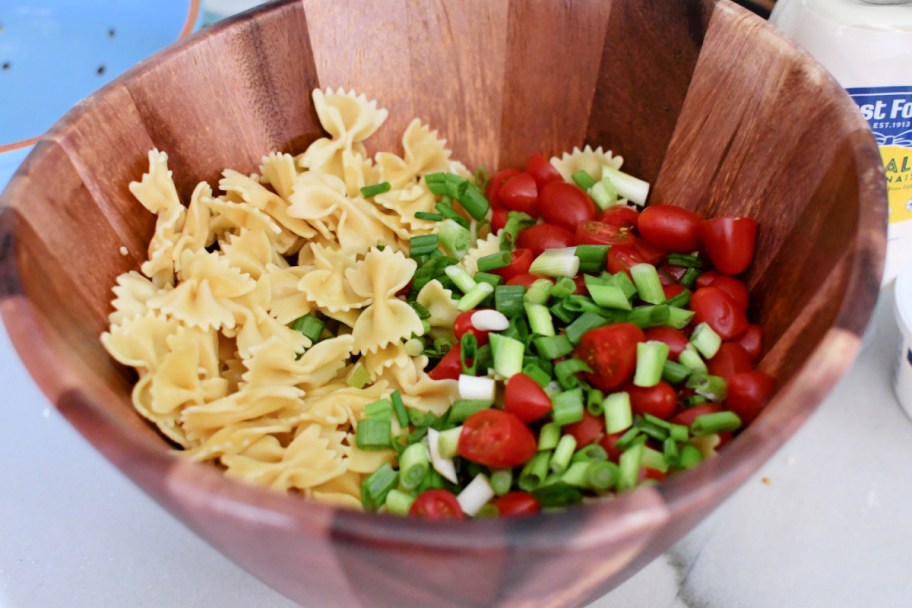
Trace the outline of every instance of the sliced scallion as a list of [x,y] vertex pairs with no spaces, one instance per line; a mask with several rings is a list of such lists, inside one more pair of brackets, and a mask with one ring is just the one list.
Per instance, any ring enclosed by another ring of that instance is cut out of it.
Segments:
[[390,463],[384,463],[362,482],[361,491],[361,502],[365,510],[374,511],[385,504],[386,498],[389,492],[397,486],[399,481],[399,473],[391,468]]
[[558,393],[552,397],[552,419],[555,424],[562,426],[581,421],[584,416],[584,408],[581,388],[576,388]]
[[605,433],[610,434],[617,433],[631,428],[633,421],[633,416],[629,393],[623,391],[619,391],[608,395],[603,401],[603,407],[606,424]]
[[630,447],[621,453],[619,460],[619,476],[617,480],[616,487],[619,492],[630,490],[636,487],[639,477],[639,472],[645,447],[643,443],[639,443]]
[[552,421],[543,425],[540,430],[537,450],[542,451],[553,450],[557,445],[561,436],[561,427]]
[[598,182],[597,182],[588,189],[588,193],[599,208],[603,210],[618,203],[618,192],[610,179],[604,177]]
[[602,176],[603,180],[607,177],[616,190],[618,196],[629,200],[640,206],[645,205],[648,195],[650,187],[649,183],[607,165],[602,166],[603,171]]
[[576,291],[577,286],[575,280],[569,277],[561,277],[549,288],[549,295],[557,299],[561,299],[571,295]]
[[569,434],[564,434],[560,439],[553,453],[549,464],[551,471],[557,474],[563,473],[567,468],[576,448],[577,442],[574,436]]
[[524,286],[520,285],[497,285],[494,290],[495,309],[503,314],[507,317],[514,317],[523,311],[524,297],[526,290]]
[[565,334],[537,337],[533,339],[533,343],[537,352],[542,357],[549,360],[553,360],[567,355],[573,352],[573,345]]
[[491,334],[489,339],[492,349],[493,359],[495,372],[504,378],[509,378],[515,374],[521,372],[523,367],[523,357],[525,349],[524,343],[516,339],[497,334]]
[[359,421],[356,428],[356,443],[357,447],[363,450],[377,450],[386,449],[392,447],[391,438],[391,419],[366,418]]
[[542,336],[555,336],[556,333],[550,311],[547,307],[542,304],[537,304],[525,303],[524,306],[530,328],[533,333]]
[[522,372],[534,380],[538,384],[543,387],[547,386],[550,383],[551,379],[550,375],[542,369],[537,364],[524,364]]
[[492,470],[489,480],[491,486],[496,496],[501,496],[509,492],[513,479],[513,470],[509,468],[504,469],[498,469]]
[[509,266],[512,260],[512,254],[508,251],[499,251],[499,252],[478,258],[477,265],[479,271],[485,272]]
[[320,338],[326,324],[318,317],[314,314],[310,313],[296,319],[292,324],[292,329],[299,332],[309,339],[312,343],[316,343]]
[[457,303],[457,310],[464,312],[472,309],[476,307],[489,296],[494,293],[495,289],[493,286],[487,283],[476,283],[475,287],[468,291]]
[[594,284],[588,286],[588,290],[592,299],[599,307],[624,310],[632,310],[632,306],[628,298],[620,287],[615,285],[600,285]]
[[652,340],[637,343],[637,361],[633,381],[634,385],[641,387],[652,387],[657,385],[661,379],[663,368],[670,350],[668,344],[660,341]]
[[430,457],[426,445],[421,442],[410,444],[399,457],[399,462],[400,484],[405,490],[414,490],[421,484],[430,468]]
[[439,241],[448,252],[454,257],[461,260],[465,255],[471,245],[471,234],[468,229],[451,219],[446,219],[440,223],[439,230]]
[[472,376],[464,374],[460,374],[458,380],[458,391],[460,399],[474,401],[488,401],[493,402],[496,395],[496,384],[493,378]]
[[580,381],[576,376],[577,373],[584,372],[590,372],[593,370],[584,362],[575,358],[568,358],[555,364],[554,370],[559,384],[563,389],[570,389],[575,388],[580,385]]
[[439,236],[436,234],[427,234],[425,235],[414,236],[410,238],[409,253],[410,257],[415,258],[428,255],[438,250],[439,242]]
[[518,481],[518,485],[521,490],[529,492],[540,487],[547,477],[549,470],[549,466],[551,455],[551,451],[538,451],[535,456],[526,463],[520,473]]
[[394,488],[387,493],[384,506],[386,511],[391,514],[401,516],[407,516],[416,497],[411,494]]
[[579,271],[580,259],[574,255],[575,247],[570,248],[550,249],[546,250],[533,261],[529,269],[529,273],[545,276],[556,277],[564,276],[569,277],[574,277]]
[[532,283],[532,284],[526,292],[525,290],[524,298],[525,302],[536,304],[546,304],[551,294],[551,290],[553,283],[547,279],[538,279]]
[[571,177],[577,186],[584,190],[588,190],[597,182],[586,170],[581,170],[574,173]]
[[603,245],[581,244],[576,247],[575,255],[580,261],[579,270],[587,273],[595,272],[599,272],[604,268],[607,255],[610,248],[608,245]]
[[463,422],[471,415],[479,411],[490,408],[494,402],[487,400],[479,400],[457,399],[451,406],[447,418],[448,423],[459,423]]
[[391,184],[385,181],[380,183],[360,188],[361,196],[366,199],[370,198],[378,194],[382,194],[391,190]]
[[596,314],[586,312],[581,315],[571,322],[565,329],[565,334],[572,344],[578,344],[583,334],[593,329],[600,327],[609,323],[608,319]]
[[651,304],[660,304],[664,302],[666,298],[656,268],[652,264],[640,263],[632,266],[629,270],[634,283],[636,286],[640,299]]
[[694,329],[689,341],[705,359],[709,359],[713,358],[721,345],[722,341],[721,337],[715,332],[709,324],[705,322],[700,322]]
[[734,431],[740,428],[742,423],[740,418],[734,412],[728,411],[704,414],[696,417],[690,425],[690,430],[693,435],[700,436]]

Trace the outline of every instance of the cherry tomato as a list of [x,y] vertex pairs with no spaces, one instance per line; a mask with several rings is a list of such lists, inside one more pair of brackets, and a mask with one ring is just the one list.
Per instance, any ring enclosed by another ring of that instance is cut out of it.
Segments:
[[509,210],[502,208],[495,208],[492,210],[491,223],[491,231],[496,234],[496,233],[504,228],[507,222]]
[[504,182],[521,172],[516,168],[506,168],[496,173],[491,179],[485,189],[485,195],[488,200],[495,209],[504,206],[499,197],[500,189]]
[[741,309],[746,311],[749,303],[749,297],[747,289],[743,282],[733,277],[728,276],[715,271],[708,271],[703,273],[698,277],[697,282],[698,287],[704,287],[711,286],[716,287],[727,293],[738,304]]
[[638,480],[643,481],[649,479],[659,482],[663,481],[667,476],[667,474],[655,469],[648,468],[646,467],[642,467],[639,472],[638,476]]
[[646,340],[663,342],[669,346],[669,358],[676,361],[688,343],[688,339],[686,335],[679,330],[669,326],[659,326],[646,329],[644,333]]
[[721,412],[722,408],[710,403],[704,403],[681,411],[668,419],[669,422],[689,427],[697,417],[705,414]]
[[722,217],[701,221],[699,228],[700,240],[711,262],[716,269],[723,273],[731,275],[738,274],[747,269],[753,258],[757,227],[756,221],[750,218],[736,217]]
[[576,185],[562,181],[553,181],[544,185],[540,191],[539,198],[541,216],[544,221],[563,227],[570,231],[574,231],[578,223],[594,219],[596,215],[596,209],[595,205],[588,195]]
[[612,390],[620,386],[632,376],[635,368],[637,343],[646,340],[642,330],[634,324],[625,322],[612,324],[585,332],[576,347],[574,356],[587,364],[594,371],[585,373],[585,377],[593,384],[604,391]]
[[728,408],[739,416],[745,426],[753,421],[769,400],[774,388],[774,379],[766,373],[756,370],[752,370],[739,373],[732,376],[728,383],[725,403]]
[[522,373],[517,373],[510,377],[506,384],[504,400],[505,410],[515,415],[523,422],[529,423],[539,419],[551,412],[552,408],[551,399],[538,383],[530,377]]
[[634,242],[634,237],[629,228],[624,227],[620,227],[594,220],[578,223],[575,232],[575,244],[581,244],[631,246]]
[[748,324],[745,313],[729,295],[717,287],[711,286],[697,289],[692,295],[690,305],[695,314],[693,321],[694,325],[705,322],[724,340],[728,340],[745,330]]
[[534,456],[537,450],[537,441],[530,429],[513,413],[496,409],[485,409],[470,415],[464,422],[458,443],[458,454],[468,460],[494,468],[510,468],[524,464]]
[[525,170],[533,176],[539,189],[541,189],[546,183],[563,179],[561,175],[553,165],[542,154],[533,154],[527,160],[525,166]]
[[474,313],[481,309],[464,311],[458,315],[454,321],[453,331],[457,340],[461,340],[462,336],[466,333],[472,333],[476,338],[479,346],[487,344],[489,340],[488,332],[475,328],[471,319]]
[[600,439],[604,433],[605,427],[605,420],[604,416],[595,416],[584,409],[584,415],[581,421],[565,425],[562,429],[565,433],[573,436],[576,440],[578,449],[584,446],[594,443]]
[[628,382],[625,388],[630,397],[631,405],[634,413],[640,415],[650,414],[662,419],[666,419],[675,411],[677,404],[677,394],[674,388],[666,381],[660,381],[657,385],[650,387],[640,387]]
[[457,380],[462,371],[461,358],[461,349],[457,343],[438,363],[427,375],[434,380],[443,380],[448,379],[453,380]]
[[510,210],[524,212],[533,217],[539,217],[539,193],[534,177],[526,172],[520,172],[506,180],[501,186],[498,192],[498,198],[505,207]]
[[542,279],[546,279],[554,283],[550,278],[538,275],[527,273],[522,273],[515,275],[506,281],[505,284],[510,285],[522,285],[528,288],[537,280]]
[[665,257],[665,251],[651,245],[642,239],[635,237],[634,244],[627,246],[612,246],[607,257],[607,270],[613,274],[622,271],[627,271],[634,265],[641,263],[657,264]]
[[421,493],[412,504],[408,515],[434,521],[449,520],[461,520],[466,517],[455,495],[444,489],[428,489]]
[[573,234],[564,228],[559,226],[544,223],[542,224],[537,224],[520,231],[516,243],[516,247],[525,248],[531,250],[534,256],[540,255],[545,249],[554,248],[561,248],[573,246],[575,243]]
[[573,278],[576,285],[576,289],[573,295],[588,295],[588,288],[585,283],[585,274],[579,274]]
[[677,206],[657,204],[646,207],[639,215],[637,226],[640,236],[652,244],[669,251],[687,253],[696,250],[700,244],[699,234],[700,217],[689,210]]
[[[676,283],[672,283],[668,284],[663,283],[662,285],[664,294],[666,299],[670,299],[679,294],[685,291],[687,291],[686,288],[681,285]],[[660,280],[663,273],[659,272]]]
[[614,226],[628,228],[628,230],[636,229],[639,213],[636,209],[623,205],[613,205],[604,210],[598,218],[599,221]]
[[508,266],[495,269],[490,272],[502,276],[506,282],[518,275],[527,274],[534,259],[532,252],[528,249],[516,248],[512,250],[511,262]]
[[627,431],[620,431],[620,432],[604,435],[599,443],[607,452],[609,460],[617,462],[623,450],[619,449],[616,444]]
[[720,347],[716,354],[706,363],[710,374],[722,377],[728,382],[733,375],[742,372],[752,370],[752,362],[746,350],[740,345],[734,342],[725,342]]
[[752,363],[756,363],[760,359],[763,348],[763,335],[762,328],[756,324],[748,324],[746,329],[733,339],[734,341],[742,346],[749,356]]
[[491,500],[491,502],[497,509],[501,516],[509,516],[530,515],[539,512],[540,508],[538,502],[530,493],[522,491],[513,491]]

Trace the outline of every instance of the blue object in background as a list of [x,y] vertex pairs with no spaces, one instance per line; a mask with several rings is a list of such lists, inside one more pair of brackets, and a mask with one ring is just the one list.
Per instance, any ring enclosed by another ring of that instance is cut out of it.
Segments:
[[74,105],[138,62],[199,27],[202,17],[199,0],[11,0],[1,0],[0,5],[0,191],[4,187],[35,141]]

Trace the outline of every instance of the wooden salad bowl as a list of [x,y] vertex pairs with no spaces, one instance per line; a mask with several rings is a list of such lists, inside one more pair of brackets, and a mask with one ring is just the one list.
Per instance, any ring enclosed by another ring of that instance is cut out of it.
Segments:
[[[40,141],[0,198],[0,311],[17,351],[49,400],[88,440],[148,494],[220,551],[290,598],[309,606],[578,606],[603,595],[668,548],[752,475],[806,419],[854,359],[878,294],[886,240],[885,182],[878,150],[855,104],[818,64],[756,16],[726,0],[535,1],[289,0],[271,4],[210,27],[140,65],[75,108]],[[316,87],[355,89],[391,111],[387,123],[370,142],[369,150],[399,150],[398,135],[415,115],[439,130],[466,166],[502,167],[521,163],[529,153],[555,154],[589,142],[625,156],[625,170],[652,182],[651,202],[673,203],[706,215],[747,215],[760,222],[756,259],[744,277],[751,293],[751,315],[765,327],[766,350],[759,367],[777,377],[778,391],[762,415],[718,456],[693,470],[606,501],[526,518],[437,523],[350,511],[252,487],[226,478],[213,466],[188,462],[134,412],[129,398],[133,375],[110,359],[98,339],[105,328],[115,277],[143,262],[155,219],[133,199],[126,186],[146,171],[149,148],[166,150],[184,201],[198,179],[216,184],[223,167],[253,173],[263,154],[275,150],[299,152],[322,134],[309,94]]]

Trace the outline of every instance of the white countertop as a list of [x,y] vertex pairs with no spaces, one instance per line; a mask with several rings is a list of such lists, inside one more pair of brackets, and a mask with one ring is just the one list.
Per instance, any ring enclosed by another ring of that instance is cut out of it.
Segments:
[[[873,321],[871,343],[807,424],[745,486],[672,549],[613,592],[594,603],[590,608],[721,608],[906,607],[912,600],[912,526],[907,518],[912,500],[912,424],[897,404],[888,381],[898,342],[890,305],[881,303]],[[0,384],[3,388],[3,419],[0,430],[0,552],[0,606],[8,608],[88,608],[114,606],[163,606],[239,608],[273,608],[293,605],[200,540],[137,489],[68,425],[37,389],[13,351],[4,328],[0,330]]]

